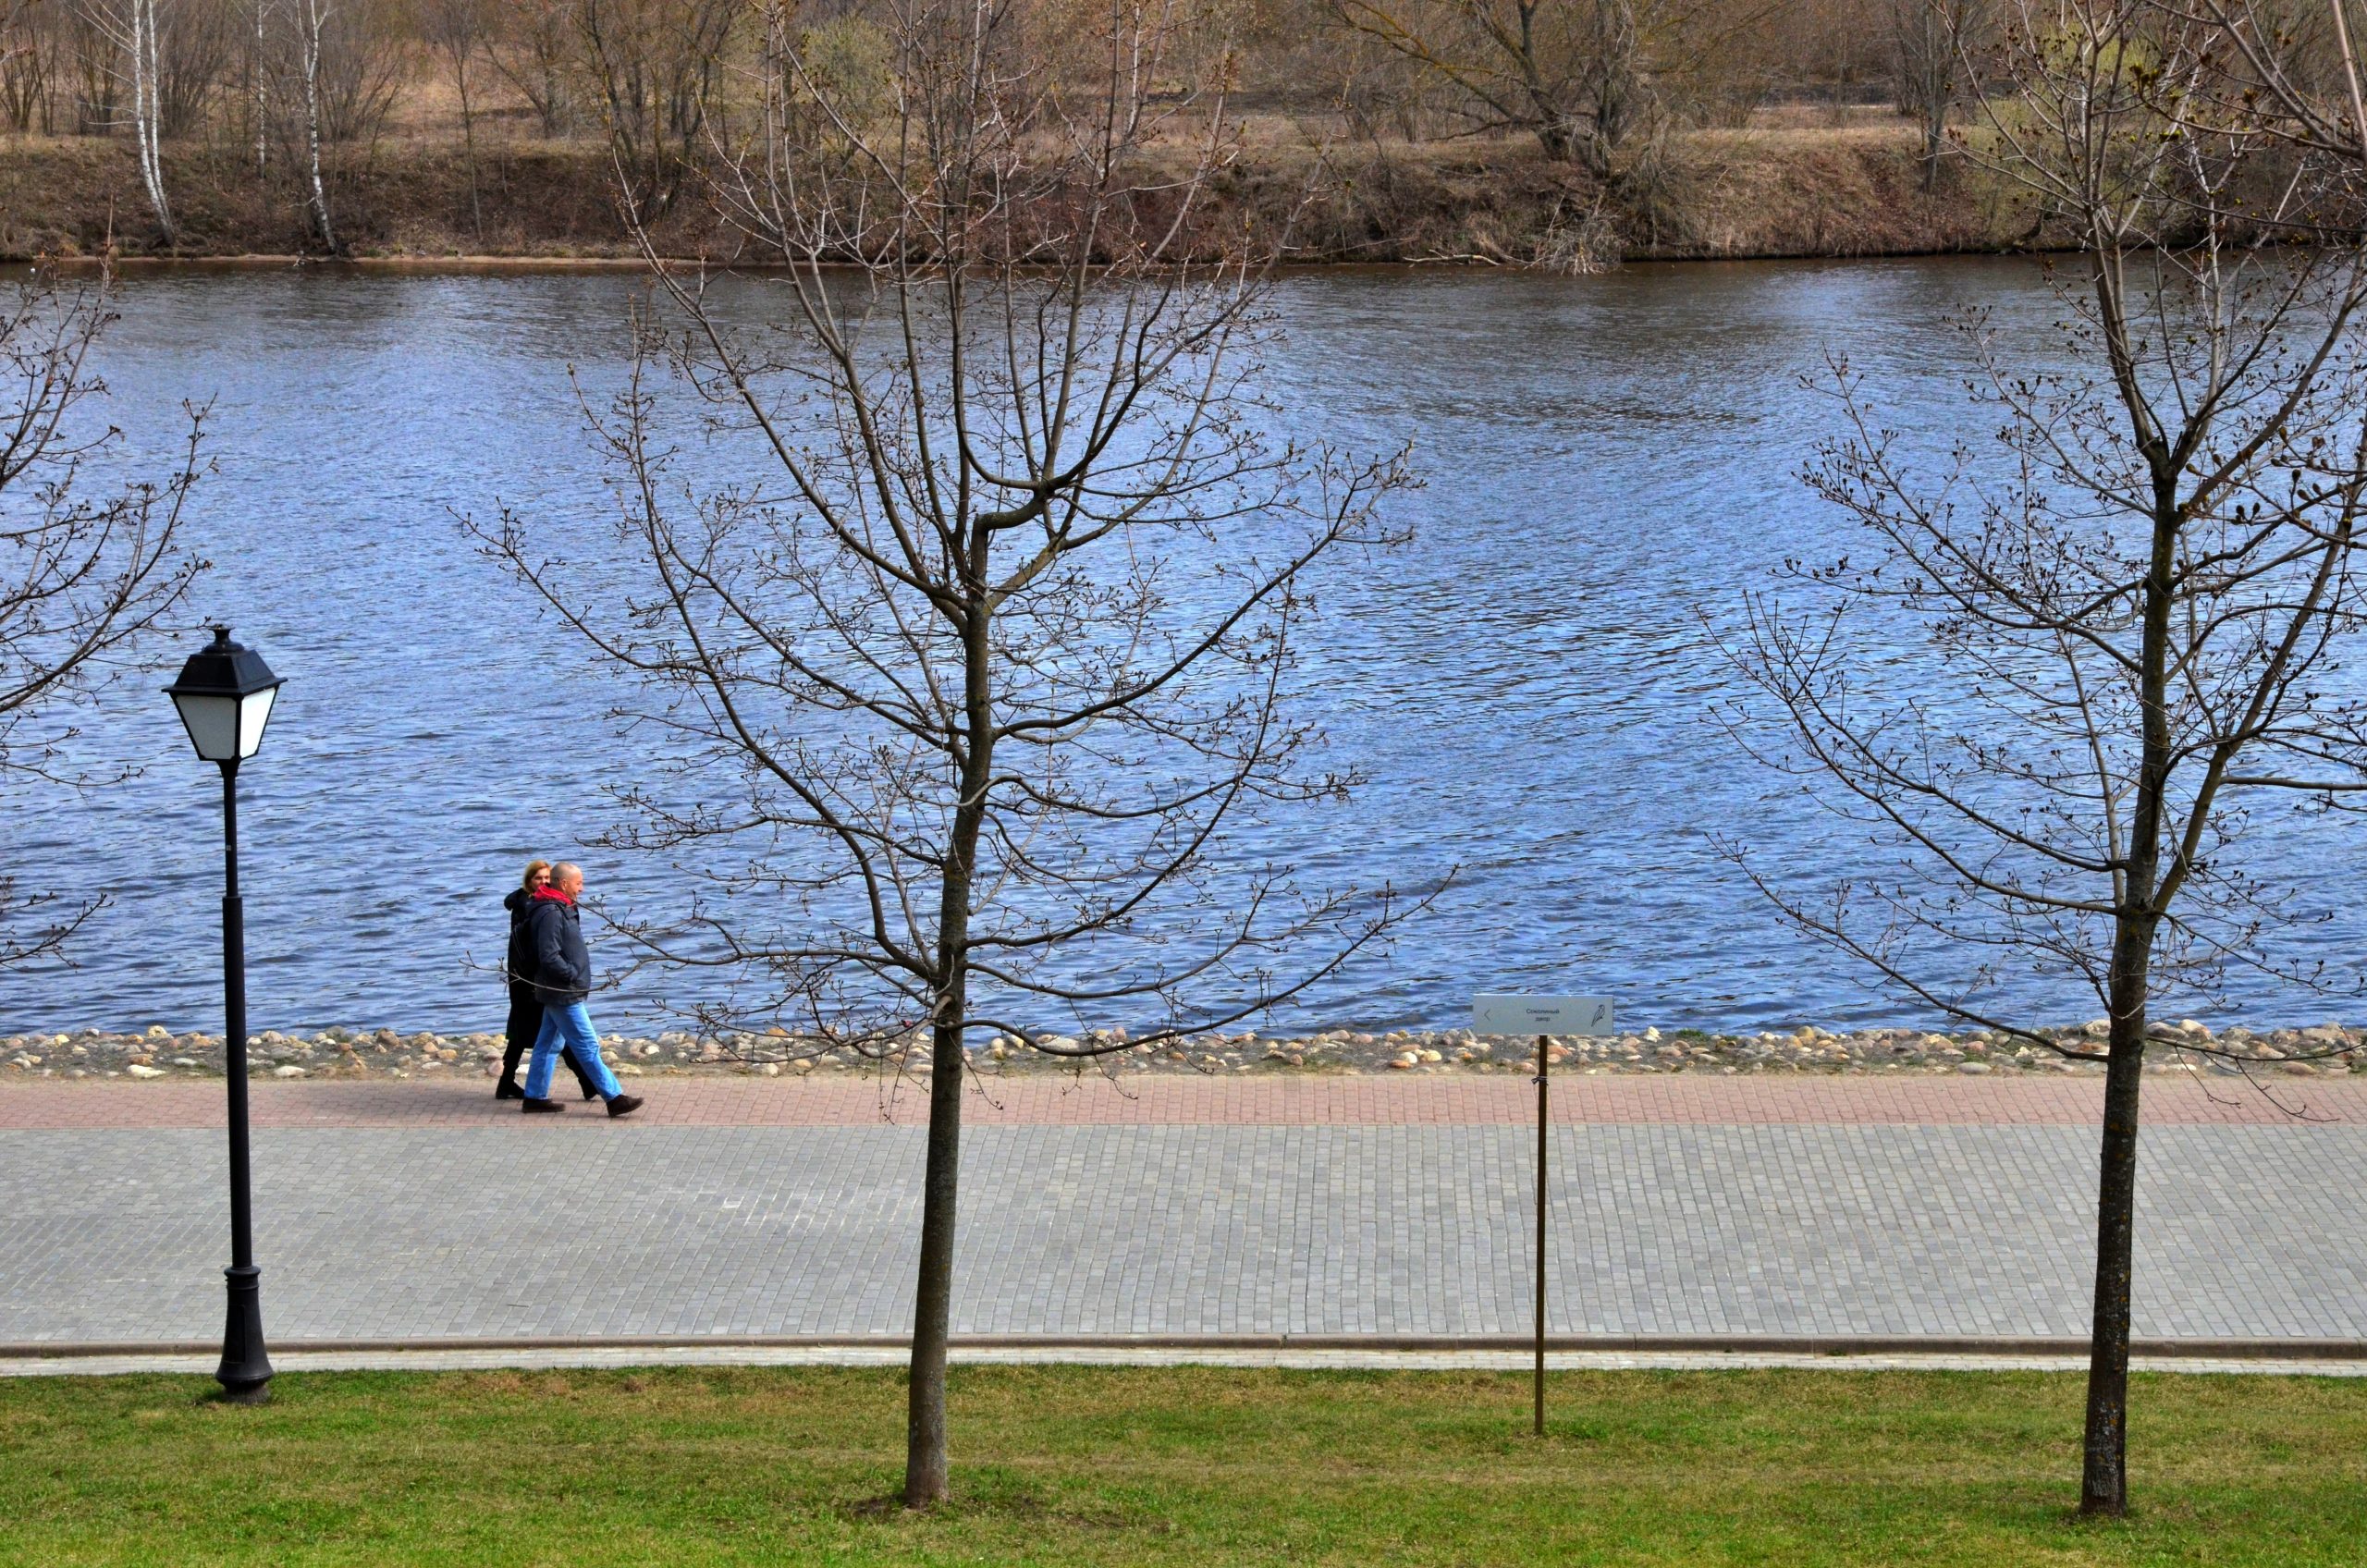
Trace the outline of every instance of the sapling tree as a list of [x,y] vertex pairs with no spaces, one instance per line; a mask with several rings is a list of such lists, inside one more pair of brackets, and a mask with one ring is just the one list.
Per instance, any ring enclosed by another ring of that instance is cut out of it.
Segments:
[[[96,413],[105,389],[91,357],[110,320],[104,286],[75,291],[41,274],[0,301],[0,782],[73,788],[97,782],[68,761],[72,710],[109,685],[134,642],[179,604],[201,564],[185,554],[178,535],[183,506],[202,470],[202,410],[192,410],[185,444],[166,475],[105,489],[92,482],[87,470],[121,439]],[[100,906],[99,900],[66,901],[44,890],[25,888],[0,864],[0,965],[54,954]]]
[[[1736,729],[1880,848],[1874,870],[1830,882],[1780,876],[1736,851],[1784,913],[1919,1002],[2041,1049],[2104,1064],[2098,1226],[2081,1510],[2109,1515],[2125,1510],[2128,1378],[2141,1072],[2150,1052],[2217,1049],[2159,1015],[2214,1003],[2238,974],[2306,989],[2333,982],[2293,939],[2305,911],[2247,859],[2267,819],[2297,831],[2339,830],[2367,781],[2367,696],[2346,667],[2362,630],[2358,545],[2367,472],[2367,383],[2356,334],[2367,277],[2358,235],[2324,226],[2358,195],[2342,161],[2273,146],[2247,118],[2205,113],[2214,54],[2208,29],[2138,0],[2074,0],[2006,11],[2007,80],[1984,84],[1987,120],[1966,152],[2034,190],[2082,253],[2059,264],[2060,338],[2044,348],[1968,323],[1978,363],[1968,425],[1982,432],[1939,457],[1890,429],[1868,381],[1839,361],[1831,383],[1844,430],[1808,477],[1862,533],[1843,558],[1794,564],[1781,596],[1753,596],[1734,650],[1765,709],[1745,702]],[[2014,998],[2083,988],[2108,1020],[2103,1039],[2046,1030]],[[1750,724],[1779,715],[1781,746]]]
[[460,108],[464,159],[468,175],[472,237],[481,248],[484,241],[484,220],[474,129],[476,108],[472,91],[472,69],[493,28],[493,16],[485,0],[431,0],[420,14],[423,30],[428,41],[449,61]]
[[[1078,1062],[1220,1026],[1287,1000],[1388,933],[1410,906],[1389,889],[1313,885],[1247,841],[1273,806],[1343,797],[1353,779],[1315,764],[1316,731],[1289,708],[1316,567],[1395,542],[1377,508],[1405,479],[1401,454],[1367,461],[1285,439],[1260,375],[1270,249],[1214,227],[1201,208],[1232,148],[1220,97],[1173,92],[1180,12],[1116,3],[1033,37],[1029,10],[898,0],[874,15],[876,48],[803,31],[786,5],[760,7],[762,125],[751,147],[729,154],[717,199],[772,274],[725,285],[652,261],[660,295],[626,386],[585,402],[613,472],[623,566],[553,559],[546,529],[510,514],[481,536],[609,662],[640,678],[632,721],[671,741],[681,769],[634,791],[627,842],[696,858],[710,895],[679,925],[633,933],[649,957],[706,977],[705,1020],[920,1065],[930,1082],[903,1501],[923,1507],[948,1495],[945,1385],[966,1043],[987,1032]],[[670,411],[687,396],[707,412],[697,432]]]

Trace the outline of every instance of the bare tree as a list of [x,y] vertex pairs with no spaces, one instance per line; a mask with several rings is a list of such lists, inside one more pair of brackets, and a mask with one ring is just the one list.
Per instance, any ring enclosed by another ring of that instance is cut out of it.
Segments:
[[[178,534],[184,500],[202,472],[202,410],[192,410],[187,442],[173,471],[160,481],[132,483],[107,495],[86,495],[84,467],[118,441],[118,432],[97,422],[93,402],[105,393],[90,358],[109,321],[104,288],[69,293],[41,275],[16,288],[0,313],[0,776],[74,786],[92,781],[60,766],[71,709],[106,687],[133,642],[178,605],[201,564],[182,553]],[[55,953],[101,905],[95,900],[66,907],[45,893],[24,891],[0,868],[0,965]]]
[[656,220],[671,208],[692,173],[719,83],[725,47],[742,7],[739,0],[579,0],[575,15],[589,76],[601,100],[625,202],[644,222]]
[[44,130],[50,129],[55,52],[55,30],[43,25],[46,18],[35,11],[33,0],[0,0],[0,119],[19,135],[31,131],[38,119]]
[[129,92],[129,124],[134,139],[135,154],[143,187],[166,245],[175,242],[175,227],[164,179],[161,156],[163,116],[160,99],[159,26],[156,0],[76,0],[80,14],[89,29],[107,44],[106,55]]
[[[2367,789],[2367,708],[2339,671],[2363,624],[2357,545],[2367,477],[2367,373],[2355,341],[2367,273],[2358,236],[2302,227],[2303,205],[2358,210],[2339,163],[2274,157],[2250,123],[2165,118],[2165,104],[2193,105],[2213,67],[2211,32],[2139,0],[2027,1],[2007,13],[2011,96],[1997,92],[1971,154],[2031,187],[2081,246],[2058,356],[2033,356],[1975,324],[1977,423],[1995,434],[1929,469],[1883,422],[1863,382],[1838,364],[1834,387],[1849,431],[1809,473],[1816,489],[1863,526],[1873,548],[1792,573],[1815,610],[1753,599],[1739,667],[1788,720],[1790,749],[1764,759],[1818,781],[1820,796],[1894,860],[1811,894],[1753,871],[1783,913],[1923,1005],[2106,1069],[2081,1510],[2113,1515],[2125,1511],[2128,1378],[2140,1097],[2148,1048],[2210,1053],[2215,1048],[2152,1022],[2160,1008],[2212,1004],[2236,973],[2307,987],[2327,978],[2293,949],[2287,893],[2247,870],[2243,851],[2259,815],[2278,806],[2327,814]],[[2104,1040],[2055,1035],[2000,999],[2000,982],[2035,980],[2091,991],[2109,1020]],[[1926,655],[1905,663],[1883,654],[1919,635]]]
[[1922,133],[1922,189],[1927,192],[1937,190],[1948,114],[1956,102],[1968,55],[1985,18],[1987,0],[1891,0],[1895,75],[1899,110],[1919,121]]
[[405,81],[405,46],[421,40],[401,31],[413,13],[389,0],[261,0],[252,15],[255,30],[252,91],[257,178],[267,175],[274,132],[288,138],[283,150],[296,176],[312,239],[333,256],[347,253],[336,214],[326,148],[377,137]]
[[[792,1028],[816,1047],[926,1060],[928,1125],[902,1498],[918,1508],[948,1495],[945,1386],[967,1038],[987,1031],[1079,1062],[1253,1015],[1331,973],[1406,913],[1390,889],[1302,889],[1290,869],[1239,853],[1234,836],[1275,803],[1340,797],[1352,780],[1311,767],[1315,732],[1286,711],[1313,566],[1343,548],[1392,542],[1374,508],[1404,479],[1400,458],[1365,463],[1274,440],[1257,378],[1265,269],[1198,227],[1200,197],[1230,155],[1221,101],[1161,98],[1177,15],[1112,3],[1049,40],[1030,40],[1015,9],[899,0],[881,10],[894,107],[876,124],[847,114],[810,60],[786,5],[765,6],[763,129],[724,189],[725,210],[780,272],[747,287],[779,312],[770,329],[739,332],[711,288],[650,259],[682,330],[673,371],[714,421],[692,448],[648,354],[613,404],[589,403],[617,478],[619,533],[635,570],[621,599],[610,566],[580,577],[541,557],[514,515],[484,536],[606,658],[640,677],[649,700],[626,711],[678,741],[680,775],[634,794],[630,845],[696,851],[714,894],[683,926],[637,933],[650,957],[705,977],[707,1026]],[[1145,148],[1188,133],[1190,149],[1149,165]]]
[[571,123],[573,111],[571,0],[514,0],[499,8],[499,35],[489,53],[496,70],[526,98],[536,112],[544,137],[555,139],[564,134]]
[[1766,16],[1768,5],[1723,6],[1712,0],[1324,0],[1337,18],[1456,88],[1465,116],[1479,127],[1511,129],[1535,136],[1547,157],[1580,165],[1600,180],[1614,178],[1618,151],[1667,97],[1670,85],[1711,50]]
[[[2201,26],[2223,44],[2193,104],[2165,104],[2166,114],[2180,120],[2200,116],[2213,124],[2250,124],[2263,135],[2335,157],[2354,167],[2367,167],[2367,68],[2361,59],[2361,42],[2343,0],[2298,0],[2291,6],[2257,0],[2158,0],[2164,14],[2178,24]],[[2324,26],[2311,26],[2322,6]]]
[[321,165],[324,128],[322,69],[324,31],[337,10],[334,0],[293,0],[298,31],[299,76],[302,97],[302,122],[305,144],[308,208],[316,238],[324,250],[334,255],[338,251]]
[[430,41],[449,61],[460,108],[463,146],[470,189],[472,231],[479,244],[483,245],[484,225],[475,146],[473,104],[471,89],[471,67],[485,44],[489,19],[485,0],[430,0],[422,19]]
[[380,134],[407,78],[406,49],[415,36],[410,30],[413,10],[397,0],[337,0],[335,6],[324,6],[318,29],[321,139],[330,144],[370,141]]
[[210,104],[236,51],[237,29],[229,0],[170,0],[156,9],[155,95],[159,134],[164,140],[181,140],[202,134]]
[[50,56],[39,17],[33,15],[33,0],[0,0],[0,120],[19,136],[32,128],[34,116],[44,116],[50,104]]
[[247,107],[258,182],[267,178],[269,167],[269,145],[272,125],[271,103],[273,80],[271,39],[271,18],[276,8],[274,0],[252,0],[251,17],[252,26],[245,62]]
[[1600,179],[1612,177],[1613,154],[1624,141],[1638,104],[1640,37],[1635,0],[1332,0],[1340,20],[1454,84],[1482,122],[1533,133],[1548,157],[1580,164]]

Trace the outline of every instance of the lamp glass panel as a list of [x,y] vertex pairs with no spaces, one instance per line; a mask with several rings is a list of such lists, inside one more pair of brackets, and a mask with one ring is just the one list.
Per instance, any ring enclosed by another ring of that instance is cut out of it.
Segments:
[[238,730],[238,756],[242,759],[253,756],[258,749],[278,690],[275,686],[243,698]]
[[173,699],[199,757],[213,762],[227,761],[243,754],[238,750],[240,738],[240,700],[232,694],[174,693]]

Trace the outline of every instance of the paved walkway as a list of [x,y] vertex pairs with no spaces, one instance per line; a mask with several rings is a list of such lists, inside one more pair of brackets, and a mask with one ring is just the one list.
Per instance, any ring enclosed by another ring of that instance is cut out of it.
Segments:
[[[1166,1125],[1387,1126],[1535,1125],[1535,1091],[1529,1076],[1438,1075],[1056,1077],[975,1078],[965,1102],[964,1125]],[[1557,1123],[1712,1124],[2098,1125],[2103,1091],[2100,1078],[2078,1077],[1588,1075],[1571,1073],[1551,1080],[1551,1116]],[[625,1126],[872,1126],[918,1122],[926,1115],[926,1078],[774,1080],[717,1076],[640,1080],[631,1086],[651,1102]],[[443,1080],[253,1084],[251,1119],[256,1127],[521,1127],[515,1107],[492,1101],[486,1080],[457,1077]],[[142,1084],[43,1081],[0,1084],[0,1129],[217,1128],[224,1124],[225,1093],[220,1081],[182,1080]],[[2348,1121],[2367,1125],[2367,1079],[2214,1078],[2163,1073],[2146,1081],[2144,1120],[2153,1125],[2260,1125]],[[537,1135],[607,1128],[596,1109],[570,1102],[576,1114],[534,1120],[525,1130]]]
[[[257,1085],[257,1230],[268,1329],[280,1341],[810,1335],[889,1340],[908,1329],[922,1153],[919,1102],[860,1084],[650,1080],[648,1119],[519,1118],[474,1083]],[[964,1160],[956,1330],[983,1335],[1495,1336],[1527,1329],[1534,1097],[1521,1079],[1385,1078],[1277,1081],[1007,1082],[973,1099]],[[2091,1267],[2096,1095],[2092,1080],[1574,1078],[1560,1082],[1552,1142],[1553,1329],[1568,1335],[2075,1338],[2084,1332]],[[44,1084],[0,1087],[0,1344],[201,1342],[218,1333],[226,1235],[219,1084]],[[2297,1120],[2245,1085],[2149,1081],[2136,1304],[2140,1333],[2174,1339],[2367,1340],[2367,1084],[2294,1078],[2274,1085]]]

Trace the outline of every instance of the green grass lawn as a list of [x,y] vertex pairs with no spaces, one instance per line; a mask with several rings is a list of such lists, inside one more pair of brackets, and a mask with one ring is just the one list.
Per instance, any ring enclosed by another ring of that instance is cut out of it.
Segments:
[[2105,1525],[2073,1518],[2082,1381],[2074,1376],[1790,1372],[1567,1374],[1553,1378],[1551,1435],[1527,1436],[1527,1382],[1517,1375],[965,1367],[951,1374],[956,1501],[924,1516],[893,1507],[903,1439],[901,1377],[878,1370],[668,1368],[630,1373],[282,1374],[266,1409],[212,1404],[209,1380],[187,1378],[0,1379],[0,1563],[616,1563],[1469,1564],[2358,1564],[2367,1560],[2367,1380],[2175,1376],[2141,1377],[2134,1394],[2132,1517]]

